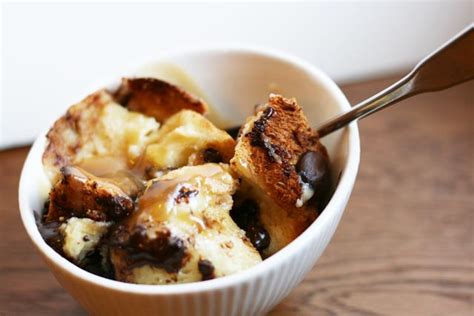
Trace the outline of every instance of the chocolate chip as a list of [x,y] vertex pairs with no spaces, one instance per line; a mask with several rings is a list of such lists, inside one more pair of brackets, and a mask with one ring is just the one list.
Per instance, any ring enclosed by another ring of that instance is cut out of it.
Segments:
[[255,225],[250,225],[247,230],[246,235],[250,240],[254,246],[258,251],[261,251],[265,249],[269,246],[270,242],[270,238],[269,234],[265,228],[259,224]]
[[259,208],[256,202],[251,199],[246,199],[238,206],[231,209],[230,214],[233,219],[239,227],[245,230],[253,222],[258,221],[258,216]]
[[327,203],[330,196],[330,188],[331,184],[329,164],[328,159],[320,152],[309,151],[301,156],[296,166],[296,168],[302,180],[303,181],[310,184],[314,191],[314,196],[312,199],[316,204],[318,210],[322,211]]
[[209,163],[218,163],[223,161],[222,155],[215,149],[211,148],[207,148],[202,152],[204,162]]
[[200,259],[198,262],[198,269],[200,272],[202,276],[202,280],[209,280],[215,278],[215,274],[214,272],[215,268],[213,264],[209,260],[205,259]]
[[268,247],[270,243],[270,236],[266,229],[265,229],[260,221],[259,206],[254,200],[250,199],[246,199],[239,205],[235,207],[231,210],[230,214],[233,219],[239,227],[246,231],[246,235],[249,239],[253,245],[258,251],[262,251]]
[[310,184],[316,190],[318,186],[326,184],[329,176],[329,168],[327,159],[319,152],[312,151],[308,151],[301,156],[296,166],[296,168],[300,175],[303,181]]

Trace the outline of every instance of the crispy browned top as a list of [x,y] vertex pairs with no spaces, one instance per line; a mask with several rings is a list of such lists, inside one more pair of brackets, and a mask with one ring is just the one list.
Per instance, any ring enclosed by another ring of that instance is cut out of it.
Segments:
[[116,101],[125,106],[131,110],[136,111],[155,118],[160,123],[164,121],[172,115],[184,109],[192,110],[205,115],[209,107],[201,100],[196,98],[180,88],[167,82],[153,78],[122,78],[122,84],[115,94]]
[[[63,166],[69,165],[76,155],[78,149],[85,145],[82,138],[75,136],[90,133],[92,132],[88,129],[93,127],[99,119],[99,115],[91,115],[91,109],[94,108],[100,109],[107,105],[111,100],[109,95],[103,91],[99,91],[90,95],[78,104],[71,106],[67,111],[60,119],[56,120],[53,126],[49,131],[47,135],[48,142],[42,158],[43,162],[46,167],[53,166],[59,168]],[[86,116],[89,124],[85,126],[81,122]]]
[[[50,201],[46,221],[56,221],[62,217],[66,218],[73,217],[84,217],[99,221],[107,221],[120,219],[130,214],[134,207],[134,203],[130,196],[126,194],[122,188],[113,181],[96,177],[77,167],[63,167],[61,170],[61,179],[54,185],[49,194]],[[138,193],[139,188],[133,188],[134,195]]]

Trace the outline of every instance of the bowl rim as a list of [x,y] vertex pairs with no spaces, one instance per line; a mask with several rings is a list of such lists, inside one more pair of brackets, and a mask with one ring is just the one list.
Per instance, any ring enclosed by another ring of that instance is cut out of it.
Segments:
[[[46,133],[42,133],[34,142],[24,163],[19,182],[19,205],[21,218],[26,231],[35,246],[48,260],[53,262],[69,274],[86,282],[115,291],[138,294],[153,295],[176,295],[210,291],[233,286],[239,283],[247,283],[261,275],[283,264],[287,258],[293,256],[304,245],[309,241],[311,237],[323,224],[338,214],[337,209],[343,209],[354,185],[358,169],[360,157],[360,142],[357,124],[354,122],[344,129],[348,134],[348,147],[347,159],[343,167],[343,171],[338,184],[332,197],[324,210],[312,224],[290,244],[262,262],[253,267],[235,274],[211,280],[180,284],[156,285],[133,284],[109,279],[95,275],[75,265],[54,251],[43,239],[40,234],[35,222],[31,223],[31,218],[34,214],[28,203],[26,174],[38,151],[44,148]],[[345,112],[351,107],[345,96],[332,79],[322,71],[306,61],[293,55],[264,47],[239,45],[212,46],[175,51],[170,51],[156,55],[141,65],[157,62],[188,55],[220,53],[252,54],[260,57],[272,59],[289,64],[308,73],[313,78],[318,80],[324,88],[330,92]]]

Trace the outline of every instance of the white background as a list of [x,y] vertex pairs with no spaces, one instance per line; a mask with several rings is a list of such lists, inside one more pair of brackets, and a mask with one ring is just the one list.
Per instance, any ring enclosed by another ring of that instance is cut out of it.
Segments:
[[126,3],[40,4],[3,3],[1,17],[2,35],[1,58],[0,148],[29,142],[73,102],[71,98],[101,79],[117,76],[131,65],[147,62],[156,54],[166,51],[226,43],[242,43],[273,48],[305,58],[325,71],[339,83],[358,80],[406,70],[424,56],[469,24],[473,19],[473,6],[471,1],[394,1],[365,2],[269,3],[146,3],[138,4]]

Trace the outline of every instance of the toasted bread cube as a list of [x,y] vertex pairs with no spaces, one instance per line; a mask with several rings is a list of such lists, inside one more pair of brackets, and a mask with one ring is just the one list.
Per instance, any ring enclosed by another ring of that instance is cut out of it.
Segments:
[[169,118],[162,126],[158,133],[155,143],[151,144],[146,148],[143,159],[140,165],[148,174],[152,174],[157,171],[172,169],[188,165],[197,165],[209,162],[229,162],[234,153],[235,141],[224,131],[217,128],[203,116],[195,112],[187,110],[183,110]]
[[183,283],[204,280],[231,274],[251,267],[261,261],[259,253],[254,249],[242,230],[230,218],[229,211],[232,206],[232,195],[237,188],[238,182],[231,174],[228,165],[211,163],[197,166],[189,166],[174,170],[161,177],[150,182],[148,188],[139,199],[137,209],[112,235],[111,261],[114,266],[116,278],[126,282],[148,284]]
[[96,157],[110,157],[114,159],[118,157],[124,161],[126,165],[133,165],[148,143],[152,141],[158,130],[159,126],[155,119],[139,113],[129,111],[120,105],[114,102],[111,95],[104,91],[98,91],[77,104],[70,107],[64,116],[57,120],[47,134],[48,144],[43,156],[43,163],[46,172],[52,183],[56,182],[60,174],[59,169],[64,166],[75,165]]
[[206,114],[208,110],[208,106],[203,100],[196,98],[180,88],[167,82],[154,78],[122,78],[122,84],[114,95],[117,101],[132,111],[136,111],[155,118],[160,124],[173,115],[184,109],[191,110],[201,114]]
[[50,200],[48,211],[45,218],[46,222],[56,221],[61,218],[78,217],[86,217],[98,221],[107,221],[120,219],[130,214],[134,208],[134,204],[132,197],[137,195],[142,188],[138,182],[131,179],[124,175],[124,179],[108,179],[96,177],[78,167],[64,167],[60,169],[62,175],[60,179],[53,187],[49,194]]
[[318,210],[314,203],[309,202],[313,191],[302,180],[295,167],[302,155],[309,151],[317,151],[322,153],[323,157],[327,158],[327,152],[320,142],[316,132],[312,130],[306,118],[294,99],[286,99],[278,95],[270,95],[268,103],[257,108],[257,113],[248,119],[242,128],[235,149],[235,155],[231,161],[231,167],[237,174],[243,178],[244,188],[249,187],[247,196],[256,200],[259,206],[260,220],[270,235],[271,240],[268,248],[263,251],[263,256],[269,256],[288,244],[309,226],[318,215]]

